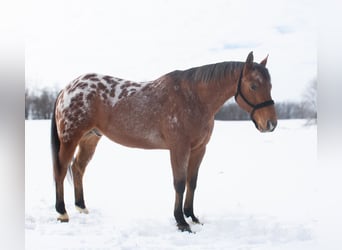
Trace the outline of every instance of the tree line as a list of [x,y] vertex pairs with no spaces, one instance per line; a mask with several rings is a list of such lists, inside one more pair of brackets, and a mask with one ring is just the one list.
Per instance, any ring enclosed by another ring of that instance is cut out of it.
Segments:
[[[276,102],[275,105],[276,112],[279,119],[306,119],[314,121],[317,119],[317,112],[309,106],[302,102]],[[235,102],[229,102],[223,106],[215,116],[215,120],[250,120],[250,115],[239,107]]]
[[[317,118],[316,95],[317,97],[317,81],[313,80],[308,86],[303,96],[303,100],[299,102],[276,102],[275,106],[278,117],[278,119],[306,119],[315,122]],[[33,90],[25,89],[25,119],[51,119],[55,101],[59,91],[48,88],[44,88],[39,90]],[[229,101],[219,110],[215,117],[216,120],[246,120],[250,119],[249,114],[240,108],[235,102]]]
[[51,119],[54,106],[58,93],[58,92],[59,91],[48,88],[39,89],[31,90],[27,88],[25,90],[25,118],[26,120],[31,119]]

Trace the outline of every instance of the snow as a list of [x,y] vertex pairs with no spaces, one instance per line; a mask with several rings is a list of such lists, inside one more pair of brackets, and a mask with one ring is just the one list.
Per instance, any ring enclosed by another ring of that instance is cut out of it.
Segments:
[[207,152],[201,166],[195,198],[195,213],[204,225],[195,225],[189,222],[194,234],[178,232],[173,216],[174,191],[168,150],[146,150],[127,148],[114,143],[105,138],[100,141],[93,159],[89,164],[84,178],[85,200],[89,211],[88,215],[78,213],[74,207],[73,188],[69,180],[65,180],[65,200],[70,219],[69,223],[58,223],[54,205],[55,194],[52,173],[49,131],[50,121],[25,121],[25,219],[26,249],[204,249],[261,249],[302,250],[341,249],[342,241],[340,236],[342,221],[340,213],[342,209],[342,197],[339,193],[342,189],[341,175],[342,171],[339,167],[326,167],[317,165],[317,125],[305,126],[304,120],[280,120],[274,133],[259,133],[251,122],[216,122],[213,134],[207,148]]

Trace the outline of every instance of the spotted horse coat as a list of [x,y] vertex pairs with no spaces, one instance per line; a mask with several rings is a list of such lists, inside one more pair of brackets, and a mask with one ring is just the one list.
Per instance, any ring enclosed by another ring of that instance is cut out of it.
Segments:
[[[56,118],[58,125],[58,133],[62,141],[66,143],[70,140],[77,129],[87,122],[87,118],[95,112],[101,112],[101,108],[112,108],[123,99],[132,95],[133,95],[145,87],[145,89],[154,82],[142,82],[140,83],[106,75],[92,73],[80,76],[70,83],[58,97],[56,104],[57,109]],[[100,103],[97,99],[101,100],[102,107],[93,104],[97,102]],[[97,130],[94,131],[99,134]]]

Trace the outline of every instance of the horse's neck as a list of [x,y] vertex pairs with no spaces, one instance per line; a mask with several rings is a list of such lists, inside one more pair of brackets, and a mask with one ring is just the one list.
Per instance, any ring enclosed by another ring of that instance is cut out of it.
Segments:
[[231,65],[227,65],[227,69],[225,73],[225,77],[221,79],[217,80],[213,80],[207,83],[200,83],[198,86],[198,92],[202,103],[206,104],[209,112],[213,115],[215,115],[224,103],[233,96],[235,95],[240,74],[243,67],[243,63],[235,62],[231,62]]

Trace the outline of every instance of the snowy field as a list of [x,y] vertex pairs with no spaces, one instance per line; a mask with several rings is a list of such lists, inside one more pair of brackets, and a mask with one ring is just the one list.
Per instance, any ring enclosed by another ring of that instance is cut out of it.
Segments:
[[58,223],[54,206],[55,196],[50,153],[50,121],[25,121],[25,128],[25,206],[25,221],[26,249],[177,249],[223,249],[240,250],[255,249],[266,250],[270,249],[295,250],[342,250],[342,194],[342,167],[326,168],[317,164],[317,141],[316,126],[304,126],[305,121],[301,120],[284,121],[280,119],[277,129],[272,133],[263,134],[258,132],[251,122],[216,122],[213,134],[200,170],[195,200],[195,213],[204,225],[195,225],[189,222],[194,234],[182,233],[177,230],[173,216],[174,195],[171,170],[168,151],[131,149],[118,145],[104,138],[100,141],[93,159],[88,166],[84,179],[85,198],[90,214],[80,214],[75,210],[72,184],[66,178],[65,185],[65,200],[70,219],[70,223]]

